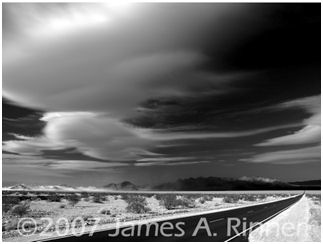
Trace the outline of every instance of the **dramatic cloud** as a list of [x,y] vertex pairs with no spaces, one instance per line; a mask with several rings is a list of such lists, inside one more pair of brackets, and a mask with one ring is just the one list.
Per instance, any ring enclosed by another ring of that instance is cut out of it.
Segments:
[[208,163],[212,163],[209,161],[198,161],[194,160],[196,161],[188,161],[174,162],[168,163],[164,161],[160,161],[144,163],[140,162],[133,164],[136,166],[141,166],[139,167],[145,166],[143,167],[150,166],[179,166],[184,165],[182,166],[189,165],[199,164]]
[[[154,156],[159,154],[149,151],[161,142],[159,141],[182,140],[192,139],[194,140],[212,138],[233,138],[250,136],[271,131],[290,127],[292,125],[287,125],[250,131],[207,133],[194,133],[190,132],[182,133],[162,133],[157,130],[151,130],[134,128],[110,118],[104,114],[88,112],[54,112],[52,113],[47,113],[40,119],[47,123],[43,130],[43,135],[38,137],[29,137],[13,134],[18,140],[11,140],[3,142],[3,150],[24,155],[41,155],[43,150],[60,150],[68,148],[77,148],[77,150],[85,155],[95,158],[105,160],[115,160],[119,161],[130,160],[137,160],[139,162],[154,161],[154,158],[140,158],[144,156]],[[169,161],[187,160],[187,157],[171,157]],[[167,158],[156,158],[161,162]]]
[[129,165],[125,163],[113,162],[106,163],[97,161],[81,160],[60,160],[46,159],[38,155],[22,155],[3,153],[4,165],[9,167],[12,166],[18,167],[41,168],[51,170],[62,170],[63,173],[64,170],[73,171],[88,171],[92,170],[95,171],[100,170],[104,168],[117,167],[123,167]]
[[149,148],[152,144],[145,140],[139,138],[125,125],[113,119],[108,118],[103,115],[87,112],[63,112],[59,113],[46,113],[42,119],[47,122],[43,132],[45,134],[40,137],[18,138],[22,140],[13,140],[4,142],[3,150],[26,155],[40,155],[42,150],[56,149],[55,150],[74,147],[84,154],[98,159],[119,160],[124,160],[135,159],[143,155],[155,155],[145,150],[145,148]]
[[[82,3],[4,3],[3,8],[3,144],[6,178],[19,179],[26,172],[31,182],[37,172],[52,179],[66,180],[66,172],[72,176],[66,181],[79,184],[83,177],[74,177],[90,172],[101,177],[93,177],[97,185],[108,179],[127,180],[130,176],[141,181],[183,176],[187,177],[214,174],[243,176],[255,170],[257,174],[275,178],[277,169],[283,169],[281,178],[290,177],[283,164],[297,164],[299,176],[304,169],[310,175],[316,175],[319,167],[317,151],[320,143],[320,83],[321,79],[320,64],[320,4],[253,4],[213,3],[100,3],[96,4]],[[227,166],[240,168],[235,172],[228,170]],[[307,170],[301,161],[314,166]],[[256,163],[261,163],[267,167],[260,169]],[[174,166],[171,173],[168,166]],[[37,170],[37,164],[42,166]]]
[[304,126],[301,130],[297,131],[292,134],[275,138],[270,139],[256,145],[261,146],[269,146],[290,145],[312,143],[319,143],[321,139],[321,115],[320,100],[320,96],[311,96],[313,97],[308,97],[295,100],[278,105],[277,108],[282,109],[293,108],[297,107],[305,109],[311,116],[303,121]]
[[58,160],[60,161],[56,161],[50,165],[50,168],[56,170],[63,170],[84,171],[97,171],[101,170],[105,168],[116,167],[121,167],[128,166],[128,164],[115,162],[105,163],[100,162],[96,161],[73,160]]
[[145,158],[137,160],[137,162],[155,162],[153,161],[166,162],[179,161],[188,160],[195,159],[192,157],[173,157],[167,158],[163,157],[160,157],[156,158]]
[[295,164],[313,162],[320,162],[320,156],[321,158],[320,151],[320,146],[317,146],[313,147],[308,147],[299,149],[287,150],[280,150],[272,152],[267,153],[259,154],[249,159],[243,159],[240,161],[244,161],[256,163],[261,163],[282,164]]
[[34,138],[30,137],[24,137],[17,135],[15,137],[20,140],[11,140],[3,142],[2,150],[13,153],[17,153],[23,155],[42,155],[41,150],[54,150],[63,149],[64,147],[63,145],[51,142],[45,137],[38,137]]
[[[253,71],[227,71],[219,69],[207,69],[212,64],[221,67],[223,51],[239,41],[238,34],[252,35],[242,30],[252,23],[252,32],[256,32],[261,27],[253,20],[258,20],[257,15],[251,17],[250,13],[254,10],[252,6],[239,7],[225,4],[184,5],[150,4],[132,4],[118,7],[101,4],[6,4],[4,20],[3,94],[11,99],[27,106],[42,108],[48,111],[105,111],[118,118],[128,117],[139,104],[150,98],[169,96],[194,95],[209,93],[216,94],[228,91],[228,84],[246,77],[245,73]],[[238,31],[235,22],[239,21],[240,27]],[[198,18],[191,18],[202,11]],[[207,51],[218,54],[211,56]],[[226,26],[221,24],[226,20]],[[125,8],[125,12],[119,11]]]
[[166,140],[189,140],[215,138],[229,138],[246,137],[277,130],[282,129],[294,127],[299,124],[288,124],[284,125],[252,130],[232,132],[192,132],[188,131],[184,132],[172,132],[160,130],[137,129],[135,131],[139,137],[152,140],[157,140],[161,141]]
[[[16,30],[10,35],[6,32],[4,44],[5,48],[4,61],[4,94],[11,99],[27,105],[57,111],[93,110],[107,111],[117,116],[121,116],[135,108],[139,103],[150,97],[168,95],[181,95],[183,91],[178,86],[178,80],[194,79],[204,76],[194,71],[206,59],[202,53],[191,45],[175,44],[183,41],[189,44],[190,40],[185,39],[176,33],[182,29],[180,25],[171,26],[157,20],[162,17],[157,15],[155,21],[146,21],[140,14],[149,14],[142,5],[133,6],[137,11],[133,16],[130,10],[126,17],[117,13],[111,14],[112,10],[102,5],[81,4],[61,5],[52,4],[45,7],[43,12],[42,4],[28,5],[7,4],[6,9],[14,15],[19,15],[19,20],[5,18],[5,29],[10,28]],[[56,34],[57,30],[62,30],[61,38],[42,39],[44,34],[41,30]],[[151,33],[161,28],[163,26],[169,38],[159,38]],[[29,58],[15,57],[14,62],[10,61],[17,49],[24,53]],[[101,15],[98,19],[104,23],[93,22],[94,15]],[[211,12],[207,12],[204,18],[211,18]],[[96,28],[85,28],[93,23]],[[37,32],[37,38],[31,36],[33,32]],[[195,28],[190,31],[198,33],[199,29]],[[186,19],[188,15],[178,12]],[[209,80],[207,72],[204,79]],[[79,23],[83,18],[85,23]],[[179,18],[171,15],[170,18]],[[81,96],[88,99],[79,99]]]

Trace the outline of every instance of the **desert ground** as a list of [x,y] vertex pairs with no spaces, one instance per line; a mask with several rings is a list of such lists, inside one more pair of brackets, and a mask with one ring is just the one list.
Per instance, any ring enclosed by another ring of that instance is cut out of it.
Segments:
[[[227,208],[277,200],[297,194],[300,192],[288,192],[284,191],[280,192],[269,191],[259,192],[220,192],[198,193],[171,192],[166,193],[146,192],[54,192],[28,191],[3,191],[2,214],[2,233],[3,241],[29,241],[45,239],[59,235],[71,234],[73,229],[78,229],[87,230],[95,228],[96,230],[108,227],[114,225],[118,222],[126,222],[136,220],[152,219],[158,217],[171,216]],[[320,191],[310,193],[306,195],[310,202],[310,210],[311,217],[309,221],[315,221],[315,226],[312,228],[320,227],[321,203]],[[22,232],[21,224],[18,222],[22,218],[32,218],[36,222],[28,224],[24,229],[28,232]]]

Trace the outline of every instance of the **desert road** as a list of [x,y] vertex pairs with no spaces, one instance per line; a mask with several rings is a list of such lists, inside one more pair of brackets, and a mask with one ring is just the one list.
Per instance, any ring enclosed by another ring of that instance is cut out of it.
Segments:
[[219,242],[232,241],[248,241],[248,235],[250,231],[259,227],[259,223],[263,223],[271,219],[291,206],[302,198],[304,194],[273,202],[238,208],[191,216],[175,218],[150,222],[150,225],[143,223],[131,226],[123,226],[116,228],[94,232],[92,236],[87,233],[80,236],[65,236],[57,238],[46,239],[40,241],[73,242],[82,242],[121,241],[215,241]]

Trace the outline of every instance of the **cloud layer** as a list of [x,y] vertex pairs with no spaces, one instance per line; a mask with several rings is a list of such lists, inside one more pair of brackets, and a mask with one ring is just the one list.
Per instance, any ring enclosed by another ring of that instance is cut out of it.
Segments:
[[82,153],[91,157],[106,160],[115,160],[119,161],[136,159],[141,155],[152,154],[145,150],[153,145],[146,140],[138,138],[130,128],[113,119],[99,114],[84,112],[65,112],[57,113],[46,113],[42,119],[47,123],[43,131],[43,136],[31,138],[33,137],[17,138],[23,140],[13,140],[4,142],[3,148],[5,151],[17,153],[25,155],[40,155],[42,150],[51,149],[77,148]]
[[272,152],[259,154],[251,158],[246,160],[242,159],[242,161],[246,161],[256,163],[261,163],[282,164],[299,164],[313,162],[320,162],[321,153],[320,148],[320,146],[316,146],[314,147],[308,147],[299,149],[287,150],[280,150]]
[[[5,3],[3,7],[3,121],[3,150],[7,155],[4,159],[13,165],[14,159],[9,158],[9,154],[20,162],[23,157],[33,166],[32,160],[53,172],[61,172],[57,177],[65,177],[64,171],[97,172],[97,168],[102,166],[107,172],[119,168],[128,175],[140,179],[160,177],[163,167],[174,166],[171,173],[175,176],[196,176],[220,172],[235,173],[226,169],[232,166],[236,169],[243,163],[242,176],[257,169],[257,163],[267,166],[258,175],[265,174],[275,178],[276,171],[274,164],[279,166],[297,164],[305,170],[308,165],[314,165],[311,169],[314,175],[318,166],[320,141],[320,83],[321,79],[320,64],[320,5],[250,4],[216,3],[159,3],[117,4],[57,3],[43,4]],[[21,174],[22,169],[7,164],[12,173],[16,170]],[[31,173],[27,165],[18,165]],[[171,174],[165,170],[164,175]]]
[[320,143],[321,137],[321,119],[320,96],[314,96],[298,99],[281,104],[276,107],[280,109],[293,108],[297,107],[305,109],[311,116],[303,121],[304,126],[301,130],[297,131],[292,134],[275,138],[270,139],[264,142],[258,144],[258,146],[269,146],[290,145],[312,143]]
[[[180,12],[175,15],[169,14],[170,19],[165,22],[160,20],[162,14],[170,8],[166,7],[160,8],[153,20],[147,22],[144,17],[150,14],[146,9],[145,5],[135,5],[128,7],[136,9],[136,15],[132,15],[130,9],[126,17],[103,5],[73,4],[65,6],[52,4],[45,7],[43,12],[41,5],[33,4],[7,4],[5,10],[21,17],[17,20],[12,18],[5,19],[6,28],[14,29],[10,35],[6,33],[4,43],[4,94],[11,99],[30,106],[57,111],[107,111],[120,118],[134,109],[141,102],[151,97],[181,95],[190,89],[186,82],[182,84],[183,80],[190,80],[194,88],[197,79],[201,82],[212,82],[212,74],[202,73],[196,69],[208,59],[199,48],[194,44],[196,36],[200,34],[202,30],[193,24],[190,30],[184,30],[180,24],[170,25],[172,19],[176,22],[177,18],[181,16],[181,21],[192,23],[189,14],[179,8]],[[94,22],[95,28],[86,28],[83,23],[78,23],[78,19],[85,18],[86,24],[90,25],[93,13],[103,15],[107,20],[99,23]],[[208,11],[204,8],[206,12],[198,21],[202,22],[214,18],[222,18],[224,14],[220,11]],[[46,40],[42,29],[61,37],[60,39],[52,38]],[[65,30],[71,24],[72,33],[63,32],[56,33],[61,29]],[[14,56],[18,49],[28,57]],[[55,25],[55,20],[61,20],[62,24]],[[31,34],[36,31],[38,33],[36,38]],[[190,32],[189,37],[184,33]],[[11,62],[13,55],[15,61]],[[223,5],[222,10],[227,9]],[[19,41],[23,37],[24,42]]]

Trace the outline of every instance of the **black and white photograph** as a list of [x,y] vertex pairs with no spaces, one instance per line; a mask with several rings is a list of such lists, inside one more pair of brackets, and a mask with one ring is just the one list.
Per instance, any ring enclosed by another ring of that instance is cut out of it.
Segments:
[[159,2],[108,1],[104,2],[2,2],[2,242],[278,242],[321,242],[321,2]]

